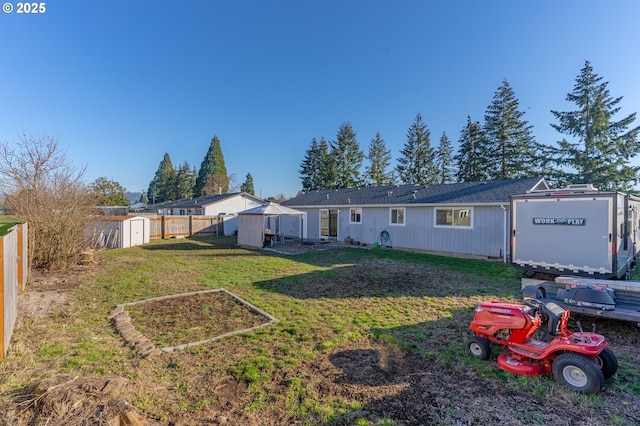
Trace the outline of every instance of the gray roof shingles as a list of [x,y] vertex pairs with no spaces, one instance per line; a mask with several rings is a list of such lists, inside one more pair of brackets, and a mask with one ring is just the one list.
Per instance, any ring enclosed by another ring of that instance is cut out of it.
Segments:
[[286,201],[280,204],[290,207],[301,206],[376,205],[395,205],[463,203],[488,203],[509,202],[511,195],[523,194],[539,185],[543,179],[539,177],[475,182],[467,182],[427,185],[402,185],[354,188],[335,190],[322,190],[309,192]]

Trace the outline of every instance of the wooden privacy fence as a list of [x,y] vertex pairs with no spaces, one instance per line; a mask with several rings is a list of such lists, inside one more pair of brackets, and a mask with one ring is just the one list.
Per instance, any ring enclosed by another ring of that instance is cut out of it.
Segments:
[[5,358],[17,318],[17,303],[18,295],[24,293],[28,272],[28,257],[27,252],[28,228],[26,223],[23,224],[19,224],[9,229],[7,235],[0,237],[0,252],[2,260],[0,263],[0,278],[2,281],[0,288],[0,358]]
[[150,239],[161,239],[184,236],[213,236],[224,235],[224,222],[222,217],[216,216],[159,216],[150,218],[151,226]]

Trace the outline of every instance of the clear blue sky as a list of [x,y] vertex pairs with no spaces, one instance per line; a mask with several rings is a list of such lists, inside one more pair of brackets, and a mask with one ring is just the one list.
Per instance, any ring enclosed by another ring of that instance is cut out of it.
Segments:
[[548,144],[561,138],[549,125],[553,120],[550,110],[571,110],[576,106],[565,101],[586,59],[591,61],[595,72],[608,81],[612,96],[623,96],[621,116],[640,111],[640,0],[520,1],[392,0],[210,0],[115,0],[105,1],[58,0],[45,2],[45,14],[16,14],[17,2],[11,1],[12,13],[0,13],[0,140],[14,142],[19,134],[56,135],[73,163],[87,167],[86,182],[103,176],[117,181],[129,191],[146,190],[165,152],[170,154],[174,167],[186,162],[199,168],[213,135],[219,136],[228,172],[235,174],[238,185],[251,172],[257,196],[295,195],[300,188],[299,168],[313,137],[333,140],[341,123],[351,122],[363,151],[379,131],[396,160],[406,140],[406,132],[419,112],[430,130],[433,146],[445,131],[456,146],[467,116],[482,123],[485,111],[504,78],[511,84],[538,141]]

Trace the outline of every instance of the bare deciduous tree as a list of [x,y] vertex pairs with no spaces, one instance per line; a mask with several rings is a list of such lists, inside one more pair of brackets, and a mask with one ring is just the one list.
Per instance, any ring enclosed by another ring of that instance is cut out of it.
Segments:
[[38,137],[23,135],[13,145],[6,142],[0,143],[0,174],[2,189],[7,198],[5,205],[8,212],[29,224],[29,259],[32,267],[50,269],[65,269],[77,262],[83,250],[87,247],[86,234],[87,224],[95,211],[96,199],[95,192],[81,181],[86,168],[77,168],[69,162],[56,137]]

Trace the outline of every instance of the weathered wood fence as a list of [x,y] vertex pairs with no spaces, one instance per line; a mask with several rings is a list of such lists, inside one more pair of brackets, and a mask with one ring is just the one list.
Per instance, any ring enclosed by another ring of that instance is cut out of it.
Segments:
[[0,286],[0,358],[5,358],[17,318],[17,303],[18,295],[24,293],[28,272],[28,225],[24,223],[10,228],[7,235],[0,237],[0,252],[2,260],[0,264],[0,278],[2,282]]
[[150,217],[151,226],[150,239],[161,239],[185,236],[213,236],[224,235],[224,222],[222,217],[214,216],[158,216],[156,217]]

